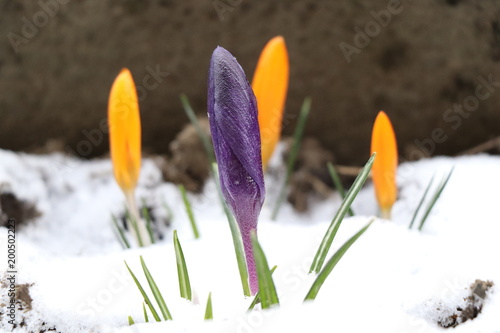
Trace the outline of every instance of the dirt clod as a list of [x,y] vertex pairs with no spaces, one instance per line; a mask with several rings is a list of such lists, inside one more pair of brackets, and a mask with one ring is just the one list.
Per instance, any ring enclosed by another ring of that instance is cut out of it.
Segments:
[[[182,131],[178,133],[174,141],[169,145],[172,156],[164,165],[163,170],[163,176],[166,181],[170,181],[176,184],[183,184],[188,191],[199,193],[203,190],[204,184],[209,175],[209,161],[201,140],[195,128],[192,124],[187,124]],[[208,138],[210,138],[209,124],[207,118],[199,118],[200,125],[205,132]]]
[[18,199],[14,193],[9,192],[5,192],[0,194],[0,225],[6,227],[8,219],[12,218],[16,220],[16,227],[23,224],[36,217],[41,215],[33,204],[23,200]]
[[32,308],[32,303],[33,299],[31,298],[29,288],[34,285],[32,284],[18,284],[16,287],[16,297],[17,301],[19,304],[19,310],[30,311]]
[[484,301],[487,296],[487,291],[495,284],[491,281],[484,281],[479,279],[470,285],[470,295],[465,299],[466,305],[465,307],[457,307],[455,313],[439,321],[438,325],[444,328],[450,328],[455,327],[469,320],[475,319],[481,312],[483,307]]
[[[305,138],[302,142],[298,155],[294,170],[291,176],[288,200],[294,207],[297,212],[305,212],[308,208],[308,198],[311,196],[318,196],[324,198],[331,192],[332,182],[329,175],[327,167],[327,162],[333,162],[334,158],[332,153],[321,146],[318,140],[311,138]],[[288,156],[293,140],[288,140],[288,145],[283,157],[285,165],[287,162]]]

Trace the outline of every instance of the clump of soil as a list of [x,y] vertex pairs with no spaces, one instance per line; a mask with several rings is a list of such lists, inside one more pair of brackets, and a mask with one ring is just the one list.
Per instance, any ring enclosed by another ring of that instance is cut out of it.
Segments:
[[[290,178],[288,200],[294,207],[297,212],[306,212],[308,208],[308,198],[312,196],[318,196],[325,199],[331,191],[333,184],[327,168],[327,162],[333,163],[334,159],[333,154],[329,151],[322,147],[319,141],[313,138],[308,137],[303,139],[298,155],[294,170]],[[287,142],[287,147],[283,156],[283,160],[286,165],[293,141],[290,138]]]
[[30,311],[32,308],[32,303],[33,299],[31,297],[29,289],[33,284],[18,284],[16,287],[16,298],[19,303],[20,303],[19,310],[23,310]]
[[[163,170],[163,176],[165,180],[178,184],[183,184],[188,191],[199,193],[203,190],[204,183],[209,176],[209,160],[195,127],[191,124],[187,124],[183,129],[169,145],[172,156],[164,165]],[[209,123],[207,118],[199,118],[199,122],[202,129],[206,134],[209,139],[210,137]]]
[[9,192],[0,193],[0,225],[6,227],[8,220],[12,218],[16,220],[16,226],[19,226],[40,215],[39,211],[36,209],[35,205],[24,200],[19,200],[14,193]]
[[[32,306],[33,300],[30,294],[30,289],[33,285],[33,283],[26,283],[22,284],[16,284],[15,288],[16,292],[16,311],[19,316],[13,325],[9,326],[14,332],[19,328],[23,328],[29,325],[24,314],[32,310]],[[45,322],[40,322],[38,328],[31,327],[30,332],[38,332],[42,333],[47,332],[59,332],[54,325],[50,325]],[[7,304],[0,303],[0,320],[4,314],[3,309],[6,309]],[[3,278],[0,284],[1,288],[8,288],[8,286]]]
[[484,301],[486,299],[488,290],[495,284],[491,281],[484,281],[479,279],[470,285],[470,295],[464,299],[465,303],[465,307],[457,307],[455,312],[451,315],[441,319],[438,323],[438,325],[444,328],[452,328],[469,320],[475,319],[481,312],[483,307]]
[[[31,297],[29,289],[34,284],[24,284],[15,284],[15,295],[17,310],[24,311],[28,311],[32,310],[32,304],[33,300]],[[1,286],[3,288],[8,288],[8,284],[4,281],[2,281]],[[2,309],[7,304],[0,304]]]

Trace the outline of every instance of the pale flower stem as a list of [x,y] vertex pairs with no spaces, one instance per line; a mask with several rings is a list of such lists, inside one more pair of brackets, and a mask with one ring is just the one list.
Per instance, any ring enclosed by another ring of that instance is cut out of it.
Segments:
[[151,245],[151,242],[147,228],[144,222],[141,218],[137,206],[135,198],[134,190],[124,192],[126,199],[129,212],[131,216],[135,221],[137,225],[138,235],[135,230],[132,226],[130,229],[139,246],[146,246]]
[[240,230],[245,253],[246,264],[247,266],[248,278],[251,294],[254,295],[259,291],[259,287],[258,278],[253,248],[252,243],[251,235],[252,231],[256,232],[256,228],[247,228],[244,224]]
[[392,206],[391,208],[381,208],[381,217],[384,219],[391,220],[391,210]]

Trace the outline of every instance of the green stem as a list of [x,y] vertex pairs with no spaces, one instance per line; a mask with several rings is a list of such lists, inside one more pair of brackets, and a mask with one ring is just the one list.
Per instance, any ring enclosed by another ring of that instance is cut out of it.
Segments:
[[296,128],[294,134],[293,144],[288,158],[285,179],[279,191],[278,198],[271,217],[272,220],[276,220],[278,214],[285,197],[286,193],[286,189],[288,185],[299,151],[306,122],[310,111],[311,105],[311,98],[307,97],[304,101],[302,106]]

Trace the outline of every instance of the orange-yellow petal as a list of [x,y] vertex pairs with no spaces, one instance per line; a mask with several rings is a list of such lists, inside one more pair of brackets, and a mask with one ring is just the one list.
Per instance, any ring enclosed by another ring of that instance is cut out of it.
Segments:
[[288,88],[289,74],[289,66],[288,53],[283,36],[277,36],[270,40],[266,45],[262,51],[255,71],[252,83],[252,87],[257,100],[258,108],[258,119],[260,128],[262,151],[262,159],[264,170],[268,162],[281,135],[281,127],[284,107]]
[[397,195],[396,178],[396,173],[398,162],[398,155],[396,137],[391,123],[385,112],[380,111],[376,118],[373,128],[371,146],[371,153],[378,153],[372,168],[372,174],[377,200],[384,217],[390,217],[390,212],[393,205],[396,200]]
[[113,164],[115,179],[124,192],[132,191],[136,186],[140,170],[141,162],[141,130],[139,108],[136,87],[129,69],[123,69],[112,84],[108,105],[108,117],[111,157]]

